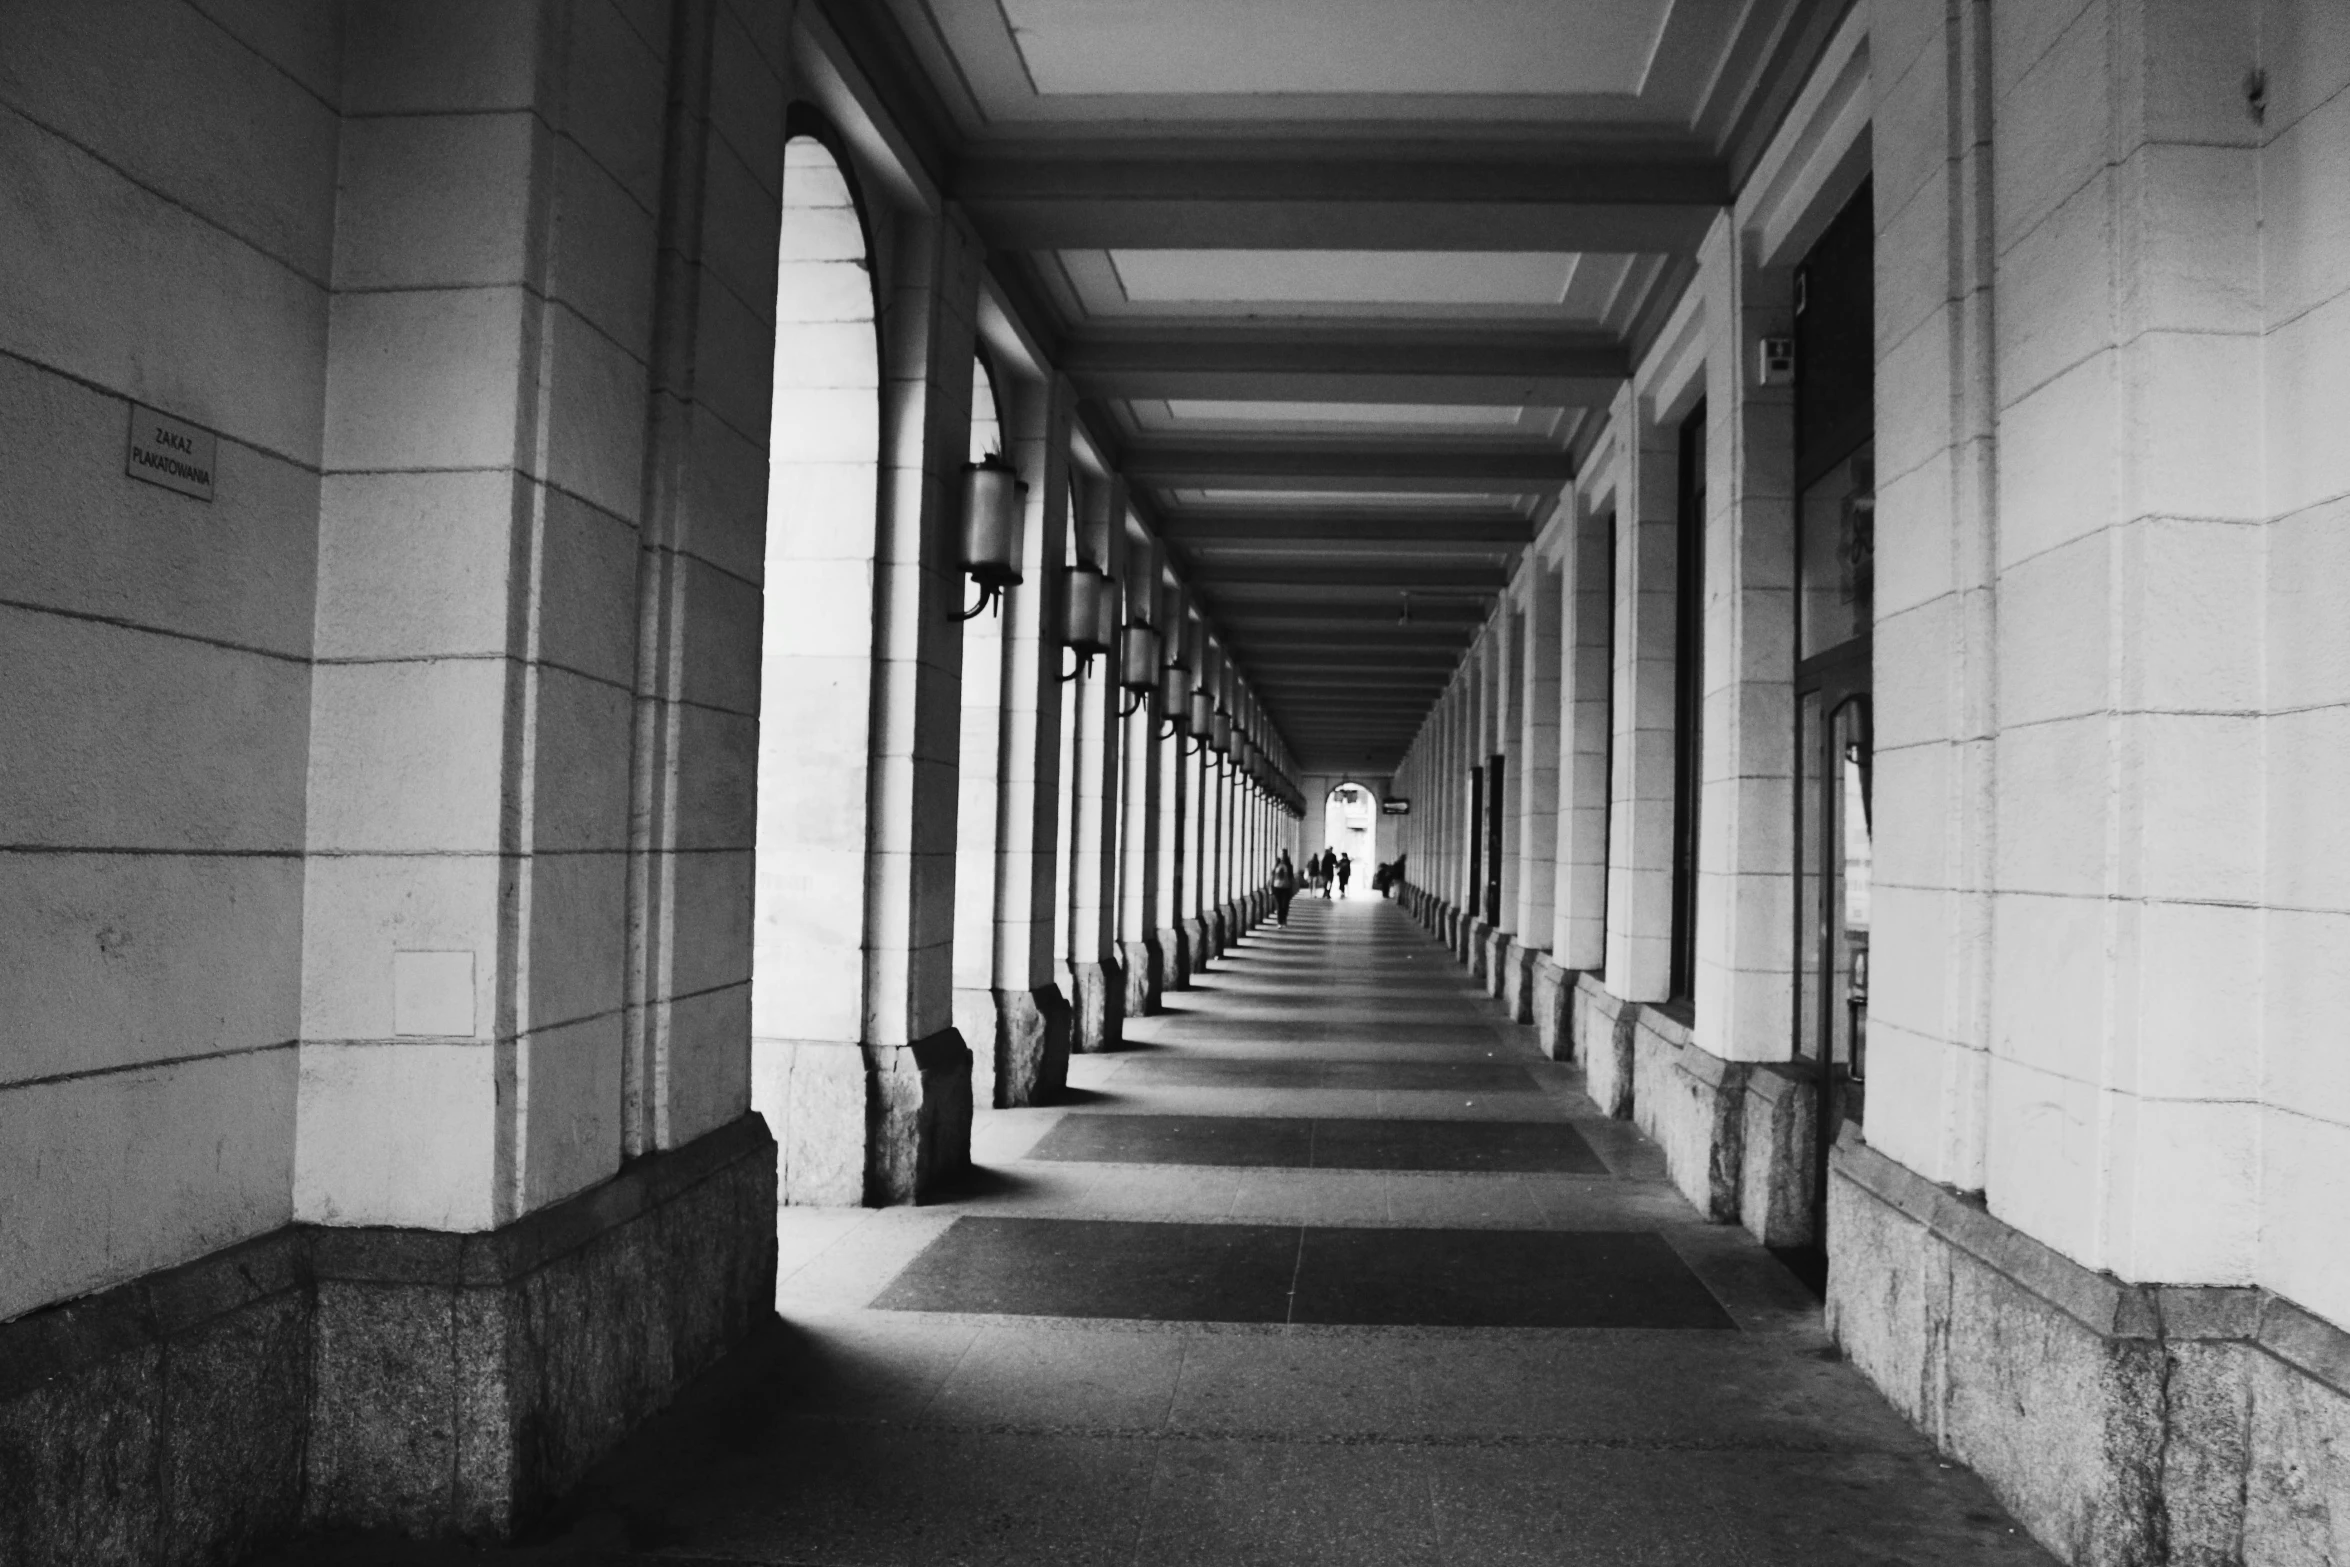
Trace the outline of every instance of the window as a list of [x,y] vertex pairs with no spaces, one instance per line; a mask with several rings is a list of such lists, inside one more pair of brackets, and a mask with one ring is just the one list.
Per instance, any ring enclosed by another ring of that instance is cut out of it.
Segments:
[[1704,404],[1700,403],[1682,424],[1679,437],[1676,610],[1675,785],[1669,998],[1685,1004],[1694,998],[1704,702],[1706,445]]

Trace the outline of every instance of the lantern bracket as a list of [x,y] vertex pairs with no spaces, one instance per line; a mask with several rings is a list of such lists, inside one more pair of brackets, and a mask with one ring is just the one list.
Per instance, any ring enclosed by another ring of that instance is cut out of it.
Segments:
[[1000,610],[1004,584],[974,579],[979,590],[979,597],[977,603],[953,617],[959,622],[966,622],[976,618],[981,612],[994,608]]

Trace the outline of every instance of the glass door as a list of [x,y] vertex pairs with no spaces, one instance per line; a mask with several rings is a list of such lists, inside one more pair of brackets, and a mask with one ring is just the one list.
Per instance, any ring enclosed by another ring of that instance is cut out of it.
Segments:
[[1815,1139],[1809,1177],[1812,1222],[1809,1245],[1787,1260],[1823,1294],[1828,1257],[1826,1201],[1829,1156],[1843,1128],[1862,1120],[1867,1074],[1866,1041],[1873,845],[1871,662],[1874,615],[1874,240],[1870,191],[1865,183],[1823,233],[1797,272],[1795,343],[1796,613],[1792,1054],[1808,1070],[1814,1091]]
[[1812,1192],[1815,1237],[1825,1240],[1826,1158],[1844,1124],[1863,1120],[1867,1074],[1866,1030],[1873,852],[1872,733],[1865,645],[1819,663],[1799,686],[1796,808],[1795,949],[1795,1053],[1814,1069],[1817,1147]]

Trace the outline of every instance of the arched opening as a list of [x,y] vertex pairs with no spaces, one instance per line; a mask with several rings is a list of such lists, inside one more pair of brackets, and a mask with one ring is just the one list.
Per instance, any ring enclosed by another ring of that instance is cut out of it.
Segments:
[[1309,846],[1309,853],[1332,851],[1350,861],[1349,896],[1368,896],[1377,861],[1378,796],[1365,785],[1350,781],[1338,784],[1326,795],[1320,844]]
[[880,433],[880,355],[867,233],[849,173],[822,138],[802,134],[787,142],[784,170],[764,564],[753,905],[751,1010],[753,1101],[783,1146],[784,1197],[793,1202],[856,1203],[865,1195],[859,1161],[794,1158],[804,1133],[842,1104],[862,1105],[866,829]]

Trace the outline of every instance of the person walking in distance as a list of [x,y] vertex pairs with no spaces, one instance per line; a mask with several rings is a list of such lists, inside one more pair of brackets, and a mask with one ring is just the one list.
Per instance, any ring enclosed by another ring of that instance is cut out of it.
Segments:
[[1286,927],[1291,904],[1299,887],[1298,874],[1287,851],[1283,850],[1279,855],[1273,871],[1271,883],[1276,905],[1277,923]]
[[1346,896],[1346,891],[1351,875],[1351,856],[1342,852],[1336,861],[1335,876],[1338,896],[1342,899]]

